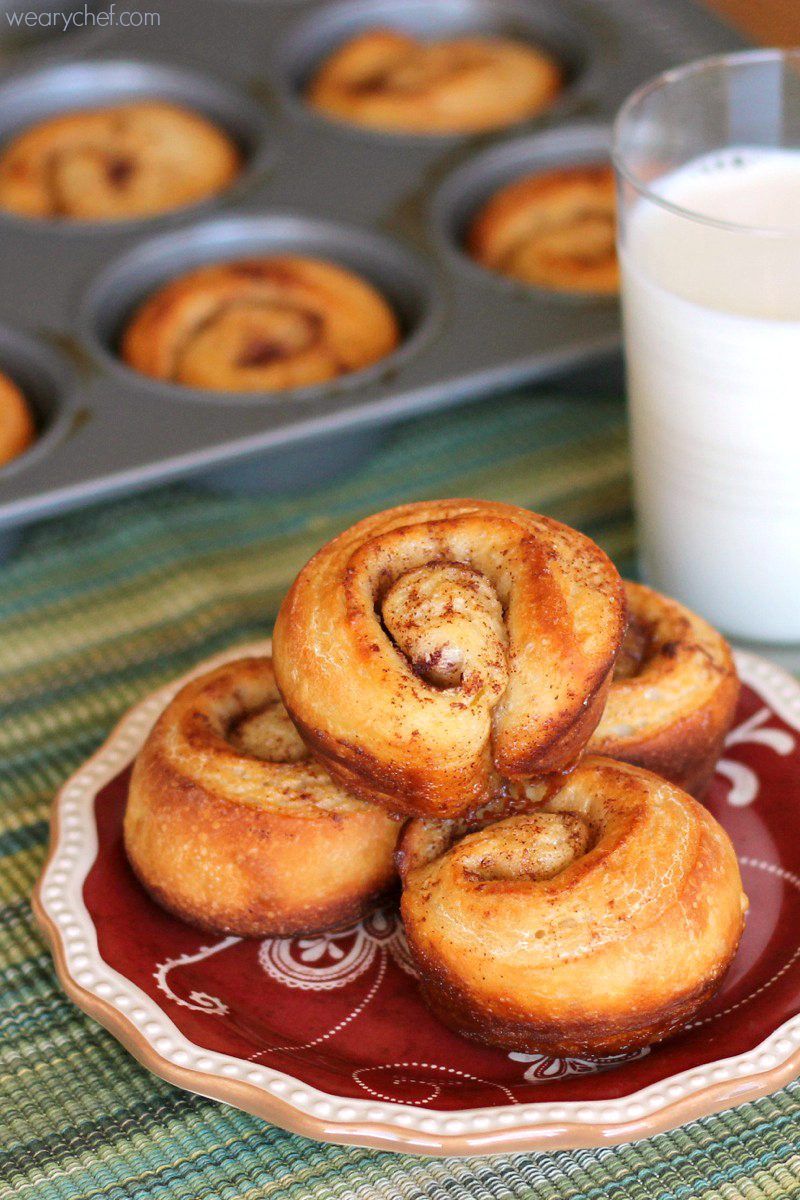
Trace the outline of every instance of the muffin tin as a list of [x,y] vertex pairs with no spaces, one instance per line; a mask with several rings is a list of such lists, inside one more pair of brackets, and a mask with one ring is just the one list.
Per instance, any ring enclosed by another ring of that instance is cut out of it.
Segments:
[[[72,507],[192,472],[205,474],[219,486],[272,488],[313,486],[367,451],[388,423],[586,362],[615,349],[620,335],[615,302],[544,293],[493,275],[469,260],[459,245],[465,224],[478,204],[500,185],[541,165],[596,161],[607,155],[610,118],[632,87],[669,64],[739,45],[737,37],[689,0],[338,0],[150,0],[115,10],[158,11],[159,27],[96,27],[48,37],[35,56],[0,39],[0,140],[51,113],[150,95],[178,101],[209,115],[234,135],[247,160],[241,178],[223,196],[154,219],[98,224],[44,222],[0,213],[0,365],[22,384],[36,409],[42,436],[33,448],[0,472],[0,531]],[[116,357],[119,332],[135,304],[166,279],[203,262],[283,250],[324,256],[360,272],[384,292],[398,313],[405,334],[401,347],[378,365],[323,386],[273,395],[202,392],[142,377]],[[303,103],[303,83],[328,51],[358,30],[383,24],[437,37],[460,31],[498,32],[532,40],[558,57],[568,82],[556,105],[536,120],[478,138],[384,134],[338,123],[313,112]]]

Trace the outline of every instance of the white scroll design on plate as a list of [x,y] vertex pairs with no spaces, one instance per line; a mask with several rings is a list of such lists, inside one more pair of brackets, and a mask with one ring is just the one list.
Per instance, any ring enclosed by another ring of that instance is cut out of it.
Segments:
[[239,942],[241,938],[230,936],[211,946],[203,946],[193,953],[186,953],[175,958],[171,958],[156,966],[154,977],[159,988],[168,998],[181,1007],[216,1015],[224,1015],[228,1013],[228,1007],[222,1000],[207,993],[194,990],[186,997],[180,996],[171,986],[168,979],[170,972],[176,968],[194,964],[200,962],[226,950]]
[[589,1074],[612,1069],[620,1065],[641,1059],[650,1053],[650,1047],[645,1047],[634,1052],[619,1054],[597,1059],[589,1059],[576,1056],[556,1057],[543,1054],[529,1054],[517,1052],[510,1052],[508,1057],[514,1061],[530,1064],[522,1076],[528,1083],[538,1083],[575,1075]]
[[399,917],[389,910],[378,910],[358,924],[339,931],[306,937],[264,940],[259,949],[259,964],[270,977],[286,987],[314,991],[324,991],[346,987],[370,968],[380,948],[385,948],[404,972],[413,973]]
[[[748,743],[756,743],[768,747],[781,756],[788,756],[797,744],[794,736],[785,730],[769,727],[766,723],[774,716],[767,707],[763,707],[729,733],[725,743],[727,747]],[[731,759],[723,758],[717,765],[717,772],[729,780],[731,785],[727,798],[728,803],[735,807],[745,807],[754,803],[759,791],[759,779],[751,767]]]

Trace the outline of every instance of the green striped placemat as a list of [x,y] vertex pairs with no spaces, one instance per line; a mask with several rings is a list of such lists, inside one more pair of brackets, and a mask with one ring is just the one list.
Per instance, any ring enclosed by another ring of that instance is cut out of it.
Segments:
[[229,643],[265,635],[292,575],[317,546],[361,515],[407,499],[451,495],[491,497],[529,506],[581,527],[605,547],[623,569],[631,569],[632,544],[623,409],[615,400],[563,400],[532,395],[510,397],[402,426],[361,470],[337,484],[293,498],[229,498],[180,485],[51,522],[29,532],[17,557],[0,571],[0,972],[0,1196],[34,1200],[249,1200],[257,1197],[380,1200],[508,1200],[519,1197],[654,1200],[700,1197],[751,1200],[800,1196],[800,1122],[795,1088],[642,1144],[611,1150],[456,1160],[422,1159],[311,1143],[226,1107],[181,1092],[148,1075],[112,1038],[71,1006],[56,984],[48,953],[31,917],[28,897],[45,855],[48,810],[55,788],[93,751],[125,708],[164,681]]

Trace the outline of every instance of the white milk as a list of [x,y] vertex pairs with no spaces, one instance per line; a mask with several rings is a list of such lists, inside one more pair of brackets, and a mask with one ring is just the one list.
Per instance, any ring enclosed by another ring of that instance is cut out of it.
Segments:
[[658,195],[682,208],[750,228],[731,230],[689,219],[641,199],[630,210],[622,260],[625,328],[636,490],[644,575],[654,586],[676,596],[731,634],[773,641],[800,641],[800,152],[741,149],[702,158],[657,183]]

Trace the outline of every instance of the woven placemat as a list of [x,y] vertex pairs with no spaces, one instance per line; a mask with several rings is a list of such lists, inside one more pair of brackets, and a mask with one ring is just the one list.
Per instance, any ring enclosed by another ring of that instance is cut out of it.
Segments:
[[184,484],[49,523],[29,532],[17,557],[0,574],[0,1196],[31,1200],[249,1200],[253,1198],[500,1200],[516,1197],[669,1200],[697,1197],[751,1200],[800,1196],[800,1111],[796,1088],[637,1145],[601,1151],[433,1160],[317,1144],[281,1131],[235,1110],[180,1092],[146,1073],[110,1036],[70,1005],[57,986],[47,949],[33,922],[28,897],[45,855],[48,809],[57,786],[95,749],[124,710],[167,679],[233,642],[266,635],[290,578],[316,547],[361,515],[407,499],[452,495],[488,497],[525,505],[581,527],[607,549],[624,571],[632,566],[632,542],[623,408],[616,400],[566,400],[519,395],[401,427],[363,469],[335,485],[294,498],[229,498]]

